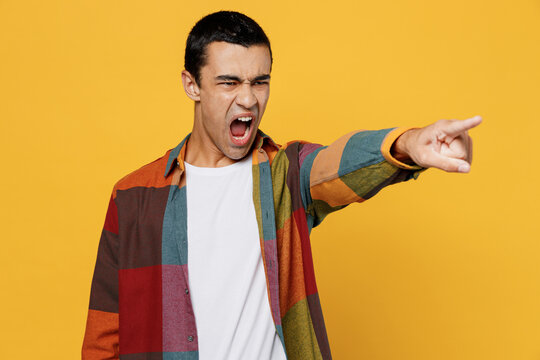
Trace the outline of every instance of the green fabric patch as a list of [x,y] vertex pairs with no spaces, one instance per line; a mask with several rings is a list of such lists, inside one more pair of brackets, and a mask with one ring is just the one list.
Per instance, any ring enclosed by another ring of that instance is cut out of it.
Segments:
[[329,204],[322,200],[313,200],[308,209],[307,208],[307,212],[314,218],[313,223],[313,227],[315,227],[321,223],[327,215],[335,211],[336,211],[341,209],[349,205],[342,205],[333,207],[329,205]]
[[356,170],[345,175],[341,176],[341,180],[359,196],[366,200],[366,196],[392,176],[400,169],[385,161]]
[[279,151],[273,160],[271,168],[274,203],[275,212],[276,230],[282,229],[286,220],[290,218],[292,213],[292,209],[291,205],[292,203],[290,191],[286,183],[287,177],[287,173],[289,165],[289,161],[284,151]]
[[318,344],[312,322],[306,297],[296,303],[287,313],[282,320],[283,333],[285,338],[286,352],[288,360],[322,360],[322,356]]

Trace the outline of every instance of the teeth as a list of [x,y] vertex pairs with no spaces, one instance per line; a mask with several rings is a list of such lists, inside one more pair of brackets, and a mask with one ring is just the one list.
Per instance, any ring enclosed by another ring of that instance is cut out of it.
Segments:
[[237,120],[244,122],[247,122],[252,120],[252,117],[239,117]]

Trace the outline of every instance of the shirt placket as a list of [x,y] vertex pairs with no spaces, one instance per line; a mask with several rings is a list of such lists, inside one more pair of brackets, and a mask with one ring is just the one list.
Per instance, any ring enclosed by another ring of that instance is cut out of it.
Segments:
[[[162,247],[162,253],[163,323],[163,351],[170,353],[190,353],[190,358],[198,359],[198,336],[189,287],[188,267],[187,220],[187,204],[183,158],[185,151],[185,140],[175,150],[174,163],[170,165],[173,173],[168,176],[172,176],[167,204],[164,216]],[[166,174],[170,173],[168,165]]]
[[[277,243],[274,206],[272,180],[271,169],[269,159],[265,150],[261,147],[257,152],[256,158],[258,163],[258,173],[253,178],[254,183],[252,188],[259,190],[260,208],[260,218],[262,230],[261,249],[267,282],[267,288],[272,315],[277,332],[285,350],[285,345],[281,321],[279,301],[279,277],[278,273],[279,269],[277,254]],[[259,206],[255,202],[255,207]]]

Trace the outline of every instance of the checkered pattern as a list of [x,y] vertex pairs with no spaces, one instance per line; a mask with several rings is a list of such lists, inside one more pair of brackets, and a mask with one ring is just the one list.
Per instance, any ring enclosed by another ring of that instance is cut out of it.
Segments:
[[[175,148],[167,151],[165,155],[126,176],[117,182],[113,189],[99,245],[91,292],[87,324],[82,351],[83,359],[164,360],[198,359],[198,337],[188,284],[186,194],[184,170],[184,160],[188,136]],[[345,135],[327,147],[302,141],[292,141],[281,147],[259,130],[252,153],[253,194],[270,305],[274,323],[289,360],[310,359],[332,359],[315,279],[310,244],[310,231],[330,213],[354,202],[361,202],[371,197],[387,185],[417,177],[424,169],[399,162],[390,155],[391,144],[407,129],[398,128],[375,131],[358,131]]]

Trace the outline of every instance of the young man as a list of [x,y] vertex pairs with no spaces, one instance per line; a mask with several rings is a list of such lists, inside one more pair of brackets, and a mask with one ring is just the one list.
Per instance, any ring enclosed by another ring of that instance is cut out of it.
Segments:
[[309,238],[310,230],[319,224],[328,213],[370,198],[385,186],[414,178],[428,166],[454,172],[469,172],[473,146],[467,130],[479,124],[481,119],[476,117],[463,121],[440,121],[421,129],[400,128],[349,133],[328,146],[296,141],[280,146],[258,129],[268,100],[272,55],[269,41],[263,31],[252,19],[235,12],[219,12],[206,16],[197,23],[188,37],[182,81],[186,93],[195,103],[193,131],[175,148],[166,152],[164,156],[124,177],[114,186],[100,242],[92,285],[87,325],[82,351],[83,359],[205,359],[330,359],[331,355],[314,277]]

